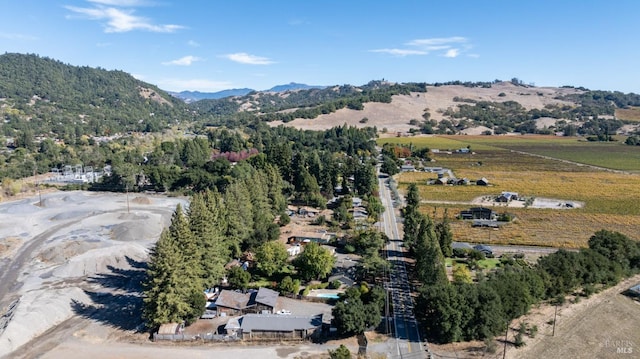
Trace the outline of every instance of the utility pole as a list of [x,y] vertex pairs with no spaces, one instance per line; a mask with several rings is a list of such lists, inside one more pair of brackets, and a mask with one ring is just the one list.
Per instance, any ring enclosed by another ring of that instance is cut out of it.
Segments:
[[507,345],[507,340],[509,328],[509,322],[507,322],[507,328],[505,333],[504,346],[503,355],[503,359],[505,359],[506,355]]
[[552,336],[555,336],[556,321],[557,317],[558,303],[556,303],[554,317],[553,325],[553,329]]
[[128,184],[126,184],[125,187],[126,196],[127,208],[127,212],[129,215],[130,211],[129,201],[128,192]]

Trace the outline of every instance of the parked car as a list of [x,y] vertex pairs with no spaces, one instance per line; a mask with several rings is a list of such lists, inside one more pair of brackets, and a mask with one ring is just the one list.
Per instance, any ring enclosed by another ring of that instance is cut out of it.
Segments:
[[216,317],[216,311],[209,310],[205,310],[205,311],[200,318],[203,319],[212,319]]

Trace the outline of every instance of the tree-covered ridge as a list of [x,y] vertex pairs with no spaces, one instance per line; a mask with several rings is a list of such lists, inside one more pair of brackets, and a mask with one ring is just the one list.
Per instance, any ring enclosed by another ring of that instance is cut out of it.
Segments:
[[[205,100],[194,102],[190,106],[201,113],[212,116],[230,115],[246,107],[248,112],[254,113],[259,118],[264,121],[273,121],[277,120],[288,122],[296,118],[314,118],[322,114],[331,113],[343,108],[348,108],[358,110],[363,108],[364,103],[371,102],[377,102],[390,103],[393,95],[406,94],[413,92],[426,92],[426,84],[420,83],[395,84],[382,81],[372,81],[360,87],[349,85],[336,86],[322,89],[313,89],[289,91],[282,93],[260,92],[253,92],[245,96],[220,99],[216,100]],[[295,109],[295,111],[281,112],[290,109]]]
[[15,136],[18,131],[28,131],[36,135],[53,136],[73,142],[73,138],[83,135],[103,136],[130,131],[158,131],[166,127],[169,122],[186,118],[186,105],[153,85],[138,80],[123,71],[109,71],[98,68],[72,66],[49,58],[30,55],[8,53],[0,56],[0,98],[5,108],[0,113],[3,117],[2,132],[5,136]]

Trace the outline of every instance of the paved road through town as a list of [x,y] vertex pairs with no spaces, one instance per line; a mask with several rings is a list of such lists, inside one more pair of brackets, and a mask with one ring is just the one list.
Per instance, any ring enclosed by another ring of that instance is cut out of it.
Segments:
[[405,264],[403,256],[402,239],[399,233],[396,217],[391,196],[391,192],[386,183],[386,178],[379,178],[380,197],[385,209],[380,222],[381,228],[390,240],[386,248],[387,259],[392,265],[387,286],[390,295],[393,311],[392,327],[396,340],[395,352],[389,353],[389,358],[423,358],[428,357],[426,350],[427,346],[424,342],[424,349],[421,341],[418,326],[414,312],[414,306]]

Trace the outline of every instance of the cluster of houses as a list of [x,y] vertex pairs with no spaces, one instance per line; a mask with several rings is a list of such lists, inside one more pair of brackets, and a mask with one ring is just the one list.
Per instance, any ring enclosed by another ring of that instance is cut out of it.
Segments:
[[426,184],[433,185],[470,185],[474,183],[479,186],[489,186],[489,180],[483,177],[475,181],[470,180],[467,178],[460,178],[444,176],[439,173],[437,178],[428,180]]

